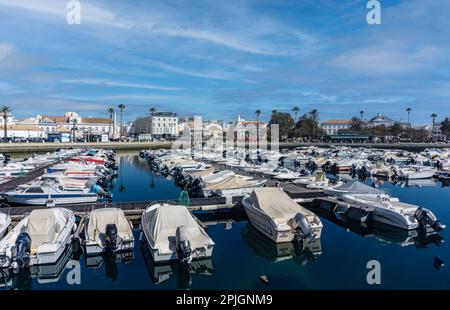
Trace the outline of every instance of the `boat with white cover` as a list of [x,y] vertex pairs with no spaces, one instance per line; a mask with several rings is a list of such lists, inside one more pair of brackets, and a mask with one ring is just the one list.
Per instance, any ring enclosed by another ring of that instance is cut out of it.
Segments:
[[365,184],[355,180],[351,180],[343,184],[339,184],[335,186],[331,186],[327,187],[323,190],[326,195],[335,196],[339,196],[337,197],[347,194],[378,194],[381,192],[377,189],[369,186]]
[[266,187],[267,188],[256,189],[242,200],[243,206],[251,224],[263,234],[276,243],[291,242],[297,240],[305,240],[310,242],[321,237],[321,232],[323,227],[322,223],[317,215],[301,206],[294,201],[280,188]]
[[87,255],[97,255],[106,251],[121,252],[129,251],[134,249],[134,237],[131,223],[125,216],[123,211],[118,208],[105,208],[101,209],[92,210],[89,214],[85,228],[85,247]]
[[76,229],[75,217],[72,211],[62,208],[51,208],[49,209],[38,209],[34,210],[11,230],[0,243],[0,267],[5,268],[11,267],[15,269],[32,265],[55,264],[70,244],[73,233]]
[[10,215],[2,212],[0,212],[0,240],[2,239],[9,227],[11,223],[11,219]]
[[268,181],[264,179],[260,180],[247,180],[237,175],[235,175],[223,180],[223,181],[214,183],[204,182],[203,194],[206,197],[216,196],[225,197],[244,196],[244,193],[248,193],[257,188],[263,187]]
[[189,262],[192,260],[206,259],[211,257],[213,250],[215,244],[202,227],[197,219],[195,219],[185,206],[163,204],[165,205],[155,204],[147,207],[142,216],[142,230],[148,243],[153,260],[157,263],[162,263],[175,260],[185,261]]

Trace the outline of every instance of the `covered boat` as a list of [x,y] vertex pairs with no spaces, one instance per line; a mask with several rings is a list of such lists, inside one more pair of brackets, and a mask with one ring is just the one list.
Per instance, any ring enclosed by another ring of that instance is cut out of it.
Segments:
[[11,219],[10,215],[2,212],[0,212],[0,240],[2,239],[11,223]]
[[5,268],[12,267],[16,269],[33,265],[52,264],[56,263],[66,249],[71,243],[72,234],[76,229],[75,217],[72,211],[62,208],[51,208],[49,209],[38,209],[34,210],[11,230],[0,243],[0,267]]
[[121,209],[115,208],[104,208],[91,211],[89,215],[87,225],[85,225],[85,244],[86,254],[91,255],[95,255],[100,254],[106,251],[121,252],[129,251],[134,249],[134,237],[131,223],[127,219]]
[[341,196],[347,194],[379,194],[380,192],[378,189],[374,188],[355,180],[352,180],[347,182],[343,184],[332,187],[327,187],[324,189],[324,193],[328,195],[335,196]]
[[246,192],[251,192],[253,189],[261,187],[268,181],[264,179],[260,180],[247,180],[236,175],[227,178],[222,181],[213,183],[205,182],[204,186],[203,191],[205,197],[214,196],[228,197],[237,196],[242,196]]
[[252,225],[263,234],[272,240],[277,243],[290,242],[296,240],[306,240],[310,242],[321,237],[321,232],[323,226],[318,216],[312,212],[299,205],[288,196],[282,189],[268,187],[254,190],[251,194],[244,198],[242,202],[246,213]]
[[157,263],[162,263],[177,260],[190,262],[192,260],[205,259],[211,257],[214,245],[214,243],[199,223],[188,210],[185,206],[178,205],[156,204],[148,207],[144,212],[142,216],[142,229],[148,243],[153,260]]

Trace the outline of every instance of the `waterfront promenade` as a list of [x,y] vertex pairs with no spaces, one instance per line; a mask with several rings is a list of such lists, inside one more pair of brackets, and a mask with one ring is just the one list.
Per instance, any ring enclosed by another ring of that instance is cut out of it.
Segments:
[[[63,148],[98,148],[118,150],[135,150],[150,149],[170,148],[173,142],[109,142],[107,143],[0,143],[0,153],[19,153],[42,152],[48,152]],[[311,146],[325,147],[336,146],[362,147],[371,148],[384,148],[420,150],[428,148],[450,148],[450,143],[335,143],[317,142],[313,143],[309,142],[279,142],[279,149],[288,148]]]

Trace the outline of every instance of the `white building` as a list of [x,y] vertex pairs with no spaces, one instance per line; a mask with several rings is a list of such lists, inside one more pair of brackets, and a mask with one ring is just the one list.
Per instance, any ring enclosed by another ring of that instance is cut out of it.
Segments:
[[132,132],[140,139],[147,139],[150,134],[152,139],[157,139],[161,138],[168,139],[172,139],[177,138],[179,133],[178,120],[177,114],[172,112],[155,112],[151,114],[152,115],[137,118],[134,122]]
[[[8,124],[7,127],[7,136],[10,138],[23,138],[27,139],[38,138],[45,138],[45,133],[43,129],[36,125],[28,125],[12,124]],[[0,125],[0,138],[4,138],[4,124]]]
[[342,130],[346,130],[351,128],[352,122],[350,119],[332,119],[326,121],[321,124],[321,128],[324,130],[327,135],[333,135],[338,133],[338,131]]
[[82,117],[74,112],[67,112],[63,116],[37,115],[36,117],[23,120],[18,124],[29,126],[37,126],[43,130],[46,138],[53,135],[57,135],[63,133],[71,133],[72,136],[75,130],[75,137],[79,139],[83,139],[87,141],[94,141],[101,140],[102,136],[106,135],[110,138],[119,138],[120,125],[117,124],[115,114],[111,121],[110,118]]

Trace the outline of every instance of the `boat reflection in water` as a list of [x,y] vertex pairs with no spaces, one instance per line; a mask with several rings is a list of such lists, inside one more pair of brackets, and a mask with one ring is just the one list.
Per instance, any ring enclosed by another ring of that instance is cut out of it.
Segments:
[[59,282],[63,276],[66,269],[72,269],[74,266],[79,265],[79,262],[73,254],[74,254],[72,246],[69,246],[64,252],[58,261],[54,264],[38,265],[34,265],[27,268],[21,268],[19,272],[13,272],[11,268],[0,269],[0,288],[26,290],[32,290],[32,279],[36,279],[38,283],[42,285]]
[[366,224],[346,217],[344,213],[339,213],[339,208],[335,208],[327,204],[322,204],[318,207],[310,207],[311,210],[321,217],[324,218],[340,227],[364,237],[373,237],[382,242],[392,244],[397,244],[403,247],[413,245],[417,248],[424,248],[432,244],[439,246],[443,241],[443,239],[439,234],[432,230],[427,231],[423,229],[415,230],[406,230],[394,227],[389,225],[374,221]]
[[185,290],[190,289],[192,285],[192,274],[206,275],[209,276],[213,274],[213,267],[211,258],[207,259],[195,260],[188,264],[178,261],[174,261],[167,264],[157,264],[153,261],[150,250],[146,241],[145,240],[141,242],[141,252],[148,272],[153,284],[159,284],[169,279],[173,275],[175,275],[178,289]]
[[276,243],[264,236],[254,227],[249,222],[242,232],[243,239],[256,254],[263,257],[268,260],[274,262],[279,262],[292,259],[294,262],[303,266],[310,262],[315,261],[322,253],[321,242],[319,238],[311,242],[296,242]]
[[85,256],[85,266],[89,269],[95,270],[99,270],[104,263],[105,269],[106,277],[111,279],[114,283],[118,278],[118,263],[128,264],[134,262],[134,250],[124,252],[116,253],[113,251],[109,250],[104,252],[100,255],[92,256]]

